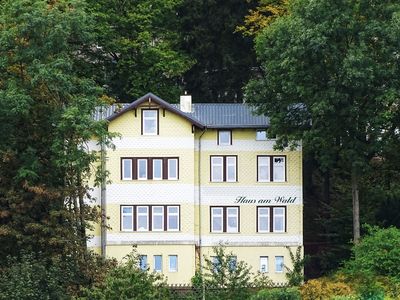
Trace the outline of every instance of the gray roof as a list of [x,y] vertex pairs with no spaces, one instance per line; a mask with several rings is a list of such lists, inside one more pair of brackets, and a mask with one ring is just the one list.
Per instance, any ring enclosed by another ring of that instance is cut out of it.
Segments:
[[156,102],[166,109],[176,113],[184,117],[190,121],[195,125],[202,128],[204,127],[211,128],[265,128],[269,126],[269,119],[268,117],[256,115],[251,107],[242,103],[196,103],[192,104],[192,113],[181,112],[179,104],[170,104],[150,93],[131,103],[115,104],[108,107],[96,110],[95,117],[96,120],[106,119],[110,121],[129,110],[134,109],[140,104],[148,99]]

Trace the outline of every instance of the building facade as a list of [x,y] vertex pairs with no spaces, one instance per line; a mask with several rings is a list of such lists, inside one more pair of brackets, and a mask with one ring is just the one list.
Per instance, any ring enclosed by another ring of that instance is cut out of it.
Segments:
[[267,118],[253,115],[250,108],[244,104],[192,104],[189,97],[182,97],[180,105],[172,105],[152,94],[148,94],[117,111],[114,105],[96,116],[108,120],[109,131],[120,134],[114,141],[115,149],[106,149],[105,169],[110,173],[108,185],[93,190],[93,196],[101,202],[108,218],[108,230],[101,232],[100,227],[94,231],[89,246],[107,256],[121,259],[132,250],[132,245],[137,245],[143,268],[163,273],[171,284],[189,283],[204,256],[213,257],[212,247],[222,244],[240,260],[247,262],[254,272],[265,272],[274,282],[286,282],[284,266],[291,267],[288,246],[294,251],[303,244],[302,205],[302,153],[300,148],[295,151],[273,151],[274,140],[267,137],[266,130],[269,122]]

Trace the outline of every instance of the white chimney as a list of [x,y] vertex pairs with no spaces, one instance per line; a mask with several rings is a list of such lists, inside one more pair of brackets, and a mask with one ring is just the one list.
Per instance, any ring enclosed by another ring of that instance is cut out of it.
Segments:
[[191,95],[187,95],[187,93],[185,90],[185,95],[181,95],[180,98],[180,110],[183,112],[192,112],[192,97]]

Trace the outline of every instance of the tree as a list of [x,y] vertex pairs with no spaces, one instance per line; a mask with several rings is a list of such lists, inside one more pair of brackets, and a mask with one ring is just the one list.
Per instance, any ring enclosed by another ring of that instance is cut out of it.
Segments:
[[203,102],[242,102],[243,98],[242,86],[249,80],[253,69],[256,65],[252,39],[248,37],[244,37],[239,33],[235,31],[237,25],[241,23],[247,11],[256,5],[251,1],[236,0],[232,1],[196,0],[184,0],[178,9],[181,37],[180,48],[195,60],[195,64],[184,74],[184,88],[192,94],[194,101]]
[[263,29],[271,23],[277,18],[287,13],[288,8],[289,4],[289,0],[258,0],[258,6],[254,9],[250,9],[248,13],[245,17],[242,25],[238,25],[236,30],[243,33],[245,35],[253,36],[256,35]]
[[223,245],[213,247],[213,252],[214,256],[210,258],[204,256],[205,262],[204,271],[202,276],[199,274],[192,279],[195,287],[199,289],[204,287],[207,299],[246,299],[250,297],[251,293],[250,287],[252,283],[251,275],[252,275],[250,267],[243,261],[238,261],[236,256],[232,252],[228,253]]
[[90,14],[94,16],[96,23],[95,31],[96,35],[96,49],[89,49],[93,69],[88,68],[85,72],[95,75],[98,83],[106,86],[109,94],[120,102],[128,102],[154,90],[160,97],[171,101],[178,100],[182,90],[182,74],[190,68],[193,63],[190,57],[179,49],[178,43],[180,34],[177,30],[178,26],[177,6],[183,1],[179,0],[142,0],[138,1],[106,0],[88,0]]
[[98,154],[89,150],[86,142],[98,136],[102,142],[109,145],[111,135],[107,131],[105,123],[94,121],[93,114],[97,106],[104,105],[101,89],[89,78],[80,76],[81,67],[89,63],[83,49],[93,47],[94,40],[92,35],[93,23],[85,11],[86,7],[82,1],[60,1],[19,0],[1,2],[0,19],[0,132],[3,140],[0,146],[0,242],[0,266],[8,255],[21,257],[22,253],[40,253],[47,258],[71,261],[80,271],[73,283],[77,285],[91,280],[83,270],[86,263],[91,260],[86,250],[87,230],[98,219],[99,209],[90,203],[89,180],[94,172],[93,166],[99,158]]
[[395,1],[322,1],[297,0],[290,5],[288,14],[279,18],[258,35],[256,39],[256,52],[261,64],[262,74],[249,82],[246,88],[246,100],[258,108],[258,112],[268,115],[271,121],[270,131],[278,135],[277,147],[283,149],[286,145],[295,146],[297,141],[303,140],[305,147],[312,149],[323,171],[338,166],[351,177],[353,208],[353,228],[354,242],[358,241],[360,236],[359,205],[359,190],[361,178],[369,168],[372,158],[382,158],[385,141],[398,139],[399,91],[398,39],[399,33],[399,4]]
[[103,284],[94,288],[85,290],[83,299],[108,299],[112,300],[123,299],[169,299],[169,291],[162,275],[155,273],[151,273],[147,270],[140,269],[140,257],[135,248],[127,255],[122,263],[108,273]]

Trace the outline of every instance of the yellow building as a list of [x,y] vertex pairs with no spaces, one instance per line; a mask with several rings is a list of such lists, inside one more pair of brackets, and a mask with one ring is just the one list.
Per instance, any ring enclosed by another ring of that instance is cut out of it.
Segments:
[[286,282],[284,265],[292,267],[287,246],[294,250],[303,244],[302,227],[302,150],[278,152],[273,150],[274,140],[267,137],[268,118],[253,115],[250,108],[244,104],[192,104],[190,96],[181,96],[181,105],[172,105],[150,93],[117,111],[114,105],[96,117],[109,120],[109,131],[119,133],[119,137],[114,139],[115,149],[106,150],[105,168],[110,172],[110,183],[99,189],[93,189],[94,195],[103,206],[108,217],[107,223],[109,229],[102,232],[98,227],[88,245],[110,257],[121,259],[136,245],[142,257],[142,263],[152,271],[161,272],[167,277],[169,283],[189,283],[199,265],[199,257],[213,256],[212,247],[222,243],[235,254],[237,259],[247,262],[254,272],[265,272],[274,282]]

